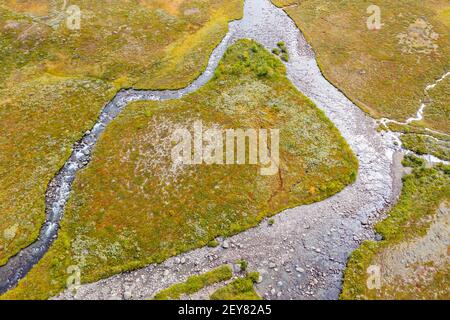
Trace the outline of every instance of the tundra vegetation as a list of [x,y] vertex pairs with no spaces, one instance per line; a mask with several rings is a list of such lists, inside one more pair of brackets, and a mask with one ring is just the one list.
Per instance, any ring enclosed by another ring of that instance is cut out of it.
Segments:
[[204,288],[230,279],[232,278],[233,274],[232,268],[228,265],[224,265],[205,273],[199,275],[195,275],[190,277],[184,282],[175,284],[157,293],[154,298],[156,300],[178,300],[184,296],[188,296],[199,291]]
[[[399,201],[389,213],[388,218],[376,225],[376,231],[384,237],[381,242],[366,241],[351,255],[345,273],[343,289],[340,299],[448,299],[448,276],[450,271],[448,261],[448,226],[450,222],[450,167],[441,165],[429,168],[424,161],[414,156],[407,156],[404,161],[404,166],[413,167],[412,173],[404,177],[403,182],[404,186]],[[380,287],[376,288],[367,285],[369,278],[367,271],[370,266],[378,266],[380,270]]]
[[415,116],[422,101],[427,103],[423,120],[413,122],[405,126],[390,124],[388,128],[400,131],[417,131],[426,128],[445,134],[443,139],[441,134],[428,131],[424,133],[440,140],[415,136],[404,138],[405,147],[421,153],[426,152],[448,159],[449,148],[447,143],[450,133],[450,105],[448,97],[450,78],[448,77],[427,94],[425,88],[434,82],[450,70],[449,58],[450,52],[450,6],[447,0],[424,1],[418,0],[392,1],[383,1],[378,4],[381,11],[381,30],[369,30],[366,23],[370,15],[366,9],[373,3],[365,0],[346,1],[334,0],[272,0],[275,5],[283,7],[302,31],[316,53],[319,65],[323,73],[333,84],[344,92],[355,104],[375,118],[387,118],[403,122],[407,119]]
[[68,30],[64,20],[58,21],[46,17],[55,10],[60,10],[63,1],[29,0],[7,0],[0,3],[0,93],[3,98],[0,102],[0,265],[6,264],[7,259],[35,240],[45,216],[45,191],[49,182],[69,156],[72,146],[93,124],[102,106],[111,99],[120,88],[127,87],[160,89],[184,87],[199,75],[205,67],[210,54],[226,33],[229,21],[242,17],[242,0],[187,0],[167,1],[151,0],[125,1],[121,0],[73,1],[82,11],[80,30]]
[[[215,73],[214,78],[199,90],[178,100],[137,102],[131,104],[106,128],[97,145],[91,163],[77,176],[57,240],[46,255],[17,286],[2,298],[47,298],[65,289],[67,266],[78,265],[81,269],[83,282],[91,282],[124,271],[163,261],[169,257],[199,247],[207,245],[219,237],[227,237],[257,225],[262,220],[287,208],[322,200],[338,192],[355,180],[357,172],[357,159],[332,123],[310,100],[297,91],[286,77],[285,67],[281,61],[258,44],[249,40],[240,40],[227,50]],[[195,121],[201,121],[205,127],[223,128],[275,128],[280,130],[280,161],[278,173],[271,176],[259,175],[259,165],[185,165],[171,161],[171,150],[174,145],[170,135],[180,127],[191,128]]]

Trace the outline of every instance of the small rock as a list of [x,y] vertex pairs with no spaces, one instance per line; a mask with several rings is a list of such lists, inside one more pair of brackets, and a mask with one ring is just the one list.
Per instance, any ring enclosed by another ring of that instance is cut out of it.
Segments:
[[296,267],[296,269],[295,270],[300,273],[304,273],[306,271],[304,269],[300,267]]
[[229,244],[228,241],[224,241],[222,244],[222,246],[224,249],[228,249],[229,248]]
[[260,274],[257,280],[257,283],[261,283],[263,279],[262,275]]
[[126,300],[130,300],[132,297],[132,293],[128,291],[125,291],[124,294],[124,299]]

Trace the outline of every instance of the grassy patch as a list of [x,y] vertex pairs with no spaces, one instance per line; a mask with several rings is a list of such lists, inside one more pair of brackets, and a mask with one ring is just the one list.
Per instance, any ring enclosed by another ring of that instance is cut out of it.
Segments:
[[[98,108],[112,98],[115,92],[115,88],[101,80],[68,78],[44,76],[34,80],[23,83],[15,87],[0,92],[5,98],[0,103],[0,265],[6,263],[7,258],[15,254],[19,249],[28,245],[37,235],[45,215],[45,193],[48,183],[62,166],[70,154],[74,142],[81,138],[83,132],[91,128],[98,114]],[[10,233],[8,237],[4,237],[4,231],[14,229],[14,234]]]
[[176,300],[180,299],[184,295],[189,295],[199,291],[204,288],[223,281],[228,280],[233,276],[232,270],[229,265],[224,265],[206,273],[189,277],[184,283],[179,283],[157,293],[154,298],[156,300]]
[[259,272],[251,272],[245,277],[234,280],[229,284],[224,287],[217,290],[210,296],[211,300],[263,300],[254,289],[254,283],[256,283],[259,277]]
[[[420,0],[396,1],[386,1],[380,2],[382,29],[376,31],[367,29],[366,22],[369,15],[365,12],[371,3],[365,0],[345,1],[304,0],[293,6],[288,7],[286,11],[294,20],[301,29],[316,52],[319,64],[326,77],[340,89],[361,108],[377,118],[386,117],[402,121],[415,114],[422,99],[425,98],[424,89],[449,70],[450,39],[448,28],[448,13],[448,2],[443,0],[425,2]],[[427,116],[426,126],[442,130],[448,130],[448,104],[436,108],[437,116],[433,116],[431,111]],[[293,3],[293,1],[274,0],[275,4],[282,6]]]
[[82,10],[81,29],[77,31],[68,30],[64,20],[52,25],[45,17],[51,12],[53,3],[62,3],[62,1],[3,1],[0,5],[0,94],[4,97],[0,103],[0,266],[21,248],[31,243],[36,237],[44,218],[44,194],[48,183],[69,156],[71,147],[93,123],[103,105],[112,98],[120,87],[179,88],[188,84],[202,72],[212,51],[226,33],[229,20],[236,19],[242,16],[242,0],[178,1],[169,5],[164,1],[141,0],[137,1],[104,0],[94,1],[80,0],[75,2]]
[[443,80],[436,85],[433,89],[429,90],[428,95],[428,103],[424,113],[424,120],[420,124],[426,127],[432,128],[441,132],[448,134],[450,134],[450,104],[449,100],[450,84],[450,77],[448,76]]
[[420,155],[430,154],[438,158],[443,160],[450,161],[450,141],[442,141],[428,135],[408,134],[403,134],[400,138],[404,147]]
[[[60,261],[81,266],[83,282],[90,282],[121,272],[164,260],[173,255],[206,245],[219,236],[226,237],[255,226],[265,218],[288,208],[325,199],[354,181],[357,170],[357,160],[336,128],[312,102],[297,91],[285,76],[285,68],[280,60],[252,41],[242,40],[228,49],[212,80],[198,91],[178,100],[133,103],[127,107],[119,117],[108,126],[95,149],[91,164],[77,176],[60,232],[62,236],[39,263],[17,287],[5,296],[35,298],[62,290],[65,285],[65,267],[61,267]],[[259,165],[215,165],[173,166],[171,158],[171,133],[177,128],[185,126],[190,130],[196,120],[202,120],[204,128],[280,128],[280,171],[272,176],[259,175]],[[46,275],[55,272],[50,282]]]
[[414,155],[410,154],[408,155],[406,155],[402,161],[402,165],[405,167],[415,168],[424,166],[426,162],[426,161]]
[[[427,299],[446,298],[446,293],[442,297],[442,288],[449,288],[444,275],[448,274],[448,270],[436,269],[431,268],[431,280],[423,281],[413,287],[407,285],[401,279],[387,283],[382,282],[382,288],[369,290],[366,285],[368,277],[366,271],[369,266],[379,264],[382,256],[400,244],[405,244],[425,235],[429,229],[440,204],[450,200],[450,172],[448,167],[440,166],[432,168],[417,167],[417,161],[408,159],[406,163],[416,167],[411,174],[405,177],[402,193],[398,203],[390,212],[388,218],[376,225],[376,231],[384,237],[381,242],[366,241],[356,250],[352,254],[347,265],[341,299]],[[426,269],[431,267],[423,262],[417,267]],[[381,265],[382,271],[391,269],[391,265]]]

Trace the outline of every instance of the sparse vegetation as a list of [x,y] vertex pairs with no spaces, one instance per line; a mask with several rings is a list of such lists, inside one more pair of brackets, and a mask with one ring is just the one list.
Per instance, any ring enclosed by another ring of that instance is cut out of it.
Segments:
[[262,300],[254,288],[254,284],[258,281],[259,276],[259,272],[250,272],[246,277],[233,280],[231,283],[221,288],[214,292],[211,296],[211,300]]
[[[388,218],[376,225],[376,231],[382,235],[383,240],[379,242],[367,241],[362,244],[360,248],[353,252],[347,265],[341,299],[448,299],[448,265],[440,263],[433,251],[438,249],[438,242],[433,242],[425,258],[416,258],[421,254],[420,249],[414,250],[423,247],[426,235],[431,232],[430,227],[438,222],[437,213],[441,206],[448,209],[448,202],[450,198],[450,168],[442,165],[431,168],[418,167],[419,161],[414,157],[406,157],[406,164],[415,167],[412,173],[404,178],[404,184],[401,196],[399,201],[389,214]],[[380,265],[382,273],[382,288],[369,290],[366,284],[368,276],[366,270],[371,265]],[[392,264],[405,263],[401,260],[411,260],[408,264],[401,267],[404,276],[391,275],[396,268]],[[396,255],[403,255],[407,254],[409,259],[389,258]],[[447,244],[443,243],[443,250],[446,257]],[[389,277],[389,282],[385,279]]]
[[277,45],[278,48],[276,48],[272,49],[272,53],[280,57],[280,59],[286,62],[290,61],[289,60],[289,55],[286,46],[284,42],[278,42]]
[[281,55],[281,59],[286,62],[290,61],[289,60],[289,57],[287,53],[282,53]]
[[212,239],[209,243],[208,241],[208,246],[211,247],[216,247],[220,245],[220,244],[215,238],[213,241]]
[[281,52],[286,53],[287,51],[286,46],[284,42],[278,42],[277,45],[281,51]]
[[238,263],[240,267],[240,271],[242,272],[246,272],[248,267],[248,262],[245,260],[239,260]]
[[404,167],[408,167],[413,168],[420,167],[425,165],[426,161],[414,155],[410,154],[409,154],[405,156],[402,162],[402,164]]
[[[227,50],[214,79],[196,92],[181,99],[161,102],[140,102],[131,104],[106,129],[95,149],[91,163],[76,179],[57,240],[44,257],[16,287],[1,298],[46,298],[64,289],[67,265],[78,265],[82,270],[82,282],[90,282],[121,272],[164,260],[171,256],[208,244],[219,236],[226,237],[254,226],[265,218],[288,208],[325,199],[354,181],[357,170],[357,160],[336,128],[312,102],[296,90],[286,77],[284,65],[261,46],[249,40],[241,40]],[[275,176],[260,176],[257,165],[226,165],[173,166],[170,156],[172,145],[170,134],[181,125],[190,128],[195,120],[202,120],[204,127],[231,128],[280,128],[280,171]],[[268,68],[266,75],[260,75],[260,67]]]
[[223,281],[231,279],[233,275],[231,267],[228,265],[224,265],[213,270],[199,275],[195,275],[188,278],[186,281],[187,282],[175,284],[168,288],[157,293],[154,298],[156,300],[176,300],[180,299],[183,295],[189,295],[199,291],[204,288]]
[[[445,79],[438,83],[433,89],[429,90],[428,94],[427,105],[424,112],[424,120],[418,124],[422,126],[431,128],[450,135],[450,104],[449,100],[450,84],[450,76],[447,76]],[[450,7],[447,11],[450,12]],[[449,70],[447,67],[447,71]]]

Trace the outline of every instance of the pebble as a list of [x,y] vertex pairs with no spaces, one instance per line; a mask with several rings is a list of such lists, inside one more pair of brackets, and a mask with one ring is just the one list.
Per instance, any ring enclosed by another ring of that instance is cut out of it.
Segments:
[[131,292],[127,291],[125,291],[124,294],[124,299],[127,300],[131,299],[132,297],[132,296]]

